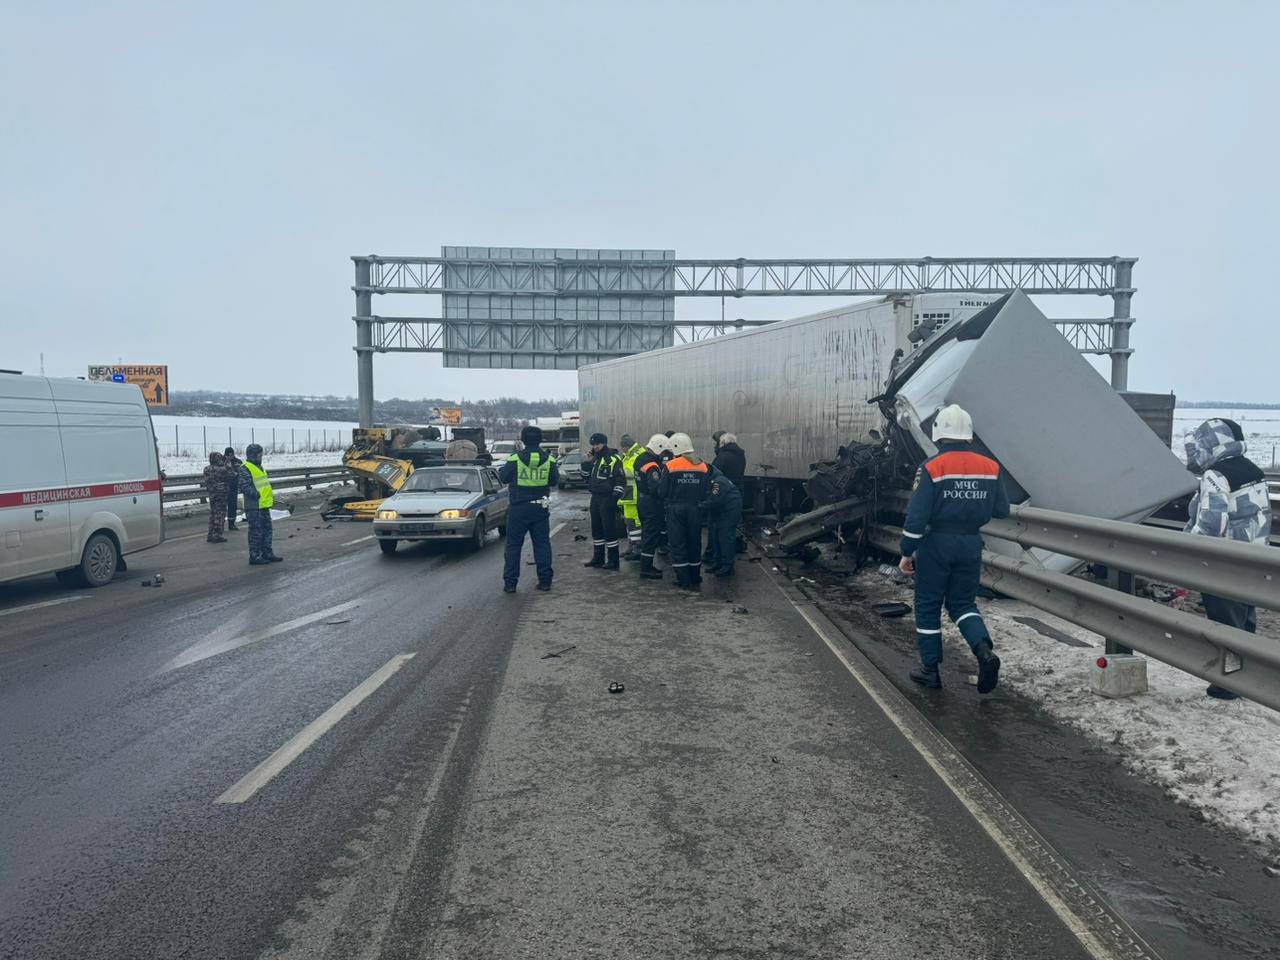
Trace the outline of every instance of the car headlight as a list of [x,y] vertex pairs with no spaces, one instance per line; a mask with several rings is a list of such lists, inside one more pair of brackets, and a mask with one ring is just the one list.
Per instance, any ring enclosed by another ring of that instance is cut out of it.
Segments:
[[439,515],[441,519],[449,520],[466,518],[470,516],[470,511],[466,509],[451,509],[442,511]]
[[376,519],[385,521],[390,520],[396,520],[398,517],[398,512],[394,509],[381,509],[377,511]]

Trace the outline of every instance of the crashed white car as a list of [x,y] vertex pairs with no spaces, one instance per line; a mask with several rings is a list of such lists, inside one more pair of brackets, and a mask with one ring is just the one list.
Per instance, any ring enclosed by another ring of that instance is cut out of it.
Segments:
[[488,466],[467,464],[423,467],[415,470],[398,492],[383,502],[376,514],[372,525],[382,553],[393,553],[401,541],[460,541],[477,550],[484,546],[488,530],[496,528],[501,536],[505,534],[510,493],[498,479],[496,470]]

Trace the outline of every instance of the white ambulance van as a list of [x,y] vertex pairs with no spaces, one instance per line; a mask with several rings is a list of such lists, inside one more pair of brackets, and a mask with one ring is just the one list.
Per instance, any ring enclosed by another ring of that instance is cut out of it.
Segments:
[[0,583],[50,572],[66,585],[103,586],[125,567],[124,556],[163,542],[162,493],[157,448],[148,409],[139,386],[0,373]]

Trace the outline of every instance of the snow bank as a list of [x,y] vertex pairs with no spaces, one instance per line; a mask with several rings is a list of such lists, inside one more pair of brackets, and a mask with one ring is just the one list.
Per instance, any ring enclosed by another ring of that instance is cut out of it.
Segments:
[[[1120,756],[1127,767],[1143,779],[1161,786],[1175,800],[1199,811],[1210,822],[1222,825],[1261,845],[1265,857],[1280,857],[1280,713],[1245,700],[1219,701],[1205,696],[1206,682],[1148,657],[1149,693],[1113,701],[1090,692],[1088,669],[1104,648],[1103,638],[1019,600],[981,601],[980,608],[996,640],[1002,663],[1001,686],[1036,701],[1045,710]],[[911,588],[894,585],[876,572],[865,572],[856,579],[859,592],[869,597],[912,601]],[[962,637],[944,616],[945,663],[972,664],[972,656]],[[1072,647],[1045,635],[1014,617],[1032,618],[1090,646]],[[1280,639],[1280,614],[1259,610],[1259,632]]]

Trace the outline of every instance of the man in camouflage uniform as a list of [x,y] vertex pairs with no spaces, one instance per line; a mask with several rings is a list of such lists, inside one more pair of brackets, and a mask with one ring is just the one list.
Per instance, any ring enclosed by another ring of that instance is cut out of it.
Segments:
[[267,475],[261,466],[263,448],[255,443],[246,447],[245,462],[239,467],[240,493],[244,496],[245,513],[249,524],[248,543],[251,565],[260,565],[283,561],[273,553],[271,508],[274,502],[274,495]]
[[226,465],[223,455],[217,452],[209,453],[209,463],[203,470],[204,485],[207,492],[210,512],[206,539],[208,543],[225,543],[226,539],[223,535],[223,526],[227,508],[227,476]]

